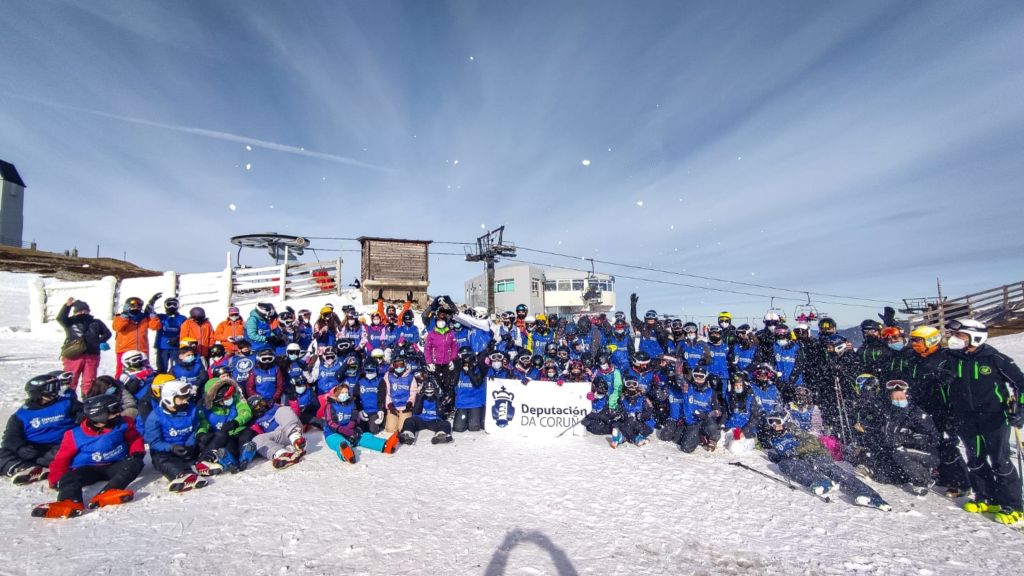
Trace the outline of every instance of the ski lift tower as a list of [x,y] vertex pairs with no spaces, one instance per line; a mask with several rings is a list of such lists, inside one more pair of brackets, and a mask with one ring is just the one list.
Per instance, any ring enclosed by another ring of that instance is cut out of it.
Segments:
[[475,253],[466,253],[466,262],[485,262],[485,279],[487,300],[487,314],[492,317],[495,312],[494,298],[495,280],[495,263],[499,257],[514,258],[517,254],[515,246],[503,242],[504,225],[478,238]]

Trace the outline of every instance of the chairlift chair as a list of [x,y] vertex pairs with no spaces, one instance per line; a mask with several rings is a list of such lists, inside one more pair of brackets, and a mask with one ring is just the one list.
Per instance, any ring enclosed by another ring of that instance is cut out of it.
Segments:
[[816,322],[820,315],[816,308],[811,302],[809,293],[805,293],[807,296],[807,304],[797,304],[794,310],[794,318],[799,322]]

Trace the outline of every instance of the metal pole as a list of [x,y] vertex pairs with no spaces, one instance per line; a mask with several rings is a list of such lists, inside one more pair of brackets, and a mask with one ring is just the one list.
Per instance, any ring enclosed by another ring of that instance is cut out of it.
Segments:
[[936,277],[938,300],[939,330],[941,335],[945,336],[945,324],[944,303],[942,294],[940,278]]
[[495,296],[494,292],[495,288],[495,260],[493,256],[490,256],[485,259],[486,265],[486,280],[485,280],[487,292],[487,311],[488,317],[492,317],[495,312]]

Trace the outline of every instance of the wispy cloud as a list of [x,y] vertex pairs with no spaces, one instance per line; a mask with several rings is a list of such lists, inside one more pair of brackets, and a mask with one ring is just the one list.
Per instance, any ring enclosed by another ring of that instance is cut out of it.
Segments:
[[248,145],[254,147],[296,155],[309,157],[366,169],[393,173],[394,169],[375,165],[344,156],[310,150],[300,147],[268,141],[232,133],[190,126],[170,124],[69,105],[47,100],[29,97],[4,91],[0,91],[5,96],[49,107],[77,112],[134,124],[199,136],[212,139]]

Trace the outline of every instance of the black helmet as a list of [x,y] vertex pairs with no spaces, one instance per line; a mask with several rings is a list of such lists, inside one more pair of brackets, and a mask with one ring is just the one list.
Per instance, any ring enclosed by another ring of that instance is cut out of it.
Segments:
[[257,362],[262,365],[268,366],[274,363],[275,359],[275,355],[273,349],[269,348],[264,348],[256,353]]
[[657,313],[654,309],[646,311],[645,316],[644,315],[645,320],[656,320],[657,318]]
[[421,392],[425,398],[432,398],[436,397],[438,390],[438,386],[436,380],[433,375],[428,376],[421,386]]
[[592,386],[594,393],[606,395],[608,393],[609,387],[607,380],[603,377],[599,376],[594,379]]
[[411,311],[405,311],[402,316],[402,321],[404,325],[409,326],[414,325],[414,313]]
[[102,394],[86,398],[83,402],[83,415],[90,423],[99,424],[105,423],[118,415],[121,410],[121,398],[117,395],[110,395]]
[[61,387],[60,377],[52,372],[42,375],[36,376],[26,382],[25,389],[29,398],[33,400],[38,400],[44,395],[55,395],[59,394]]
[[373,359],[369,359],[363,366],[363,374],[373,373],[375,374],[379,373],[379,369],[380,365],[377,360]]
[[226,364],[222,364],[211,369],[211,373],[213,377],[231,376],[232,372],[231,368]]
[[209,356],[212,358],[218,358],[222,357],[226,355],[226,350],[222,344],[216,343],[210,347],[209,352]]
[[240,350],[243,348],[247,348],[251,349],[252,346],[251,342],[245,339],[236,340],[235,344],[236,348]]
[[464,362],[471,361],[474,355],[473,349],[468,346],[463,346],[459,348],[458,353],[459,358]]
[[534,354],[531,359],[531,365],[536,368],[541,368],[544,363],[544,357],[539,354]]
[[233,382],[222,382],[217,385],[212,400],[214,404],[222,405],[229,399],[233,397],[237,388]]
[[698,382],[704,382],[708,376],[709,372],[707,367],[702,364],[699,364],[691,369],[691,374],[695,381],[699,381],[696,379],[699,377],[702,379]]
[[274,308],[272,304],[268,303],[258,303],[255,308],[257,315],[266,320],[271,318],[274,313]]
[[354,356],[349,356],[345,361],[343,370],[345,375],[350,377],[358,375],[360,369],[359,360]]
[[265,414],[270,408],[268,402],[262,396],[254,395],[246,399],[255,419]]
[[651,357],[647,352],[643,351],[639,351],[634,354],[633,359],[633,364],[637,366],[646,367],[651,361]]
[[862,321],[860,325],[862,332],[873,331],[877,331],[881,330],[881,325],[877,320],[867,319]]
[[171,311],[177,311],[179,307],[179,302],[178,298],[174,297],[170,297],[164,300],[164,306],[166,313],[174,313]]
[[348,339],[341,339],[336,343],[335,348],[338,355],[341,356],[345,355],[352,350],[353,346],[352,341]]
[[526,305],[524,304],[520,304],[518,305],[517,305],[515,310],[517,314],[520,313],[527,313],[528,309]]
[[599,365],[606,364],[610,364],[610,355],[606,353],[602,352],[597,355],[596,360],[596,365],[601,366]]

